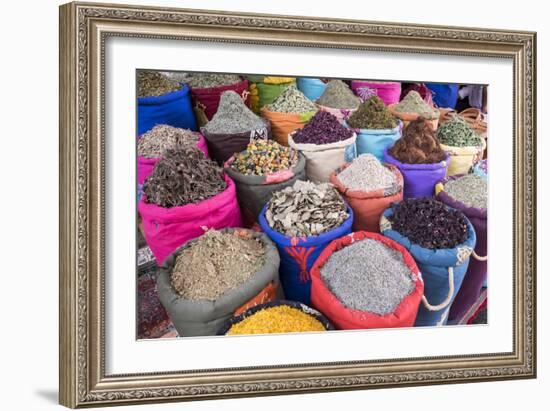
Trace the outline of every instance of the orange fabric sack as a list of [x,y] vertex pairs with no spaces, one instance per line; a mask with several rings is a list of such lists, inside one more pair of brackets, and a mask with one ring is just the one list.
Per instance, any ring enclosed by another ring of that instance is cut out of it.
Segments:
[[383,164],[392,171],[396,177],[396,184],[389,188],[366,192],[358,190],[350,190],[341,183],[337,176],[338,174],[350,165],[349,162],[331,174],[330,181],[337,189],[348,203],[354,212],[353,231],[367,231],[380,233],[380,218],[385,209],[392,203],[401,201],[403,198],[403,177],[399,170],[395,166],[385,163]]
[[261,115],[271,123],[271,129],[273,137],[280,145],[288,146],[288,136],[292,131],[303,128],[315,114],[317,112],[295,113],[290,113],[274,112],[270,111],[264,106],[261,110]]

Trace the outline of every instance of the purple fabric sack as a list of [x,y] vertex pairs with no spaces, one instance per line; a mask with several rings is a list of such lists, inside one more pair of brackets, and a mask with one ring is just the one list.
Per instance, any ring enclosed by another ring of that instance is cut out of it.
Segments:
[[426,197],[430,197],[434,196],[435,185],[444,178],[446,174],[450,156],[448,153],[445,160],[438,163],[426,164],[408,164],[402,163],[389,154],[386,148],[383,154],[383,161],[397,167],[403,176],[404,182],[404,198]]
[[[487,261],[480,261],[472,254],[469,265],[462,284],[452,305],[449,314],[449,320],[453,320],[462,317],[466,312],[478,299],[487,277]],[[447,177],[437,184],[436,190],[437,194],[436,199],[451,207],[459,210],[469,219],[473,226],[476,233],[477,241],[474,250],[478,257],[483,257],[487,256],[487,209],[481,209],[469,206],[452,198],[444,191],[443,187],[446,182],[456,179],[465,174]]]

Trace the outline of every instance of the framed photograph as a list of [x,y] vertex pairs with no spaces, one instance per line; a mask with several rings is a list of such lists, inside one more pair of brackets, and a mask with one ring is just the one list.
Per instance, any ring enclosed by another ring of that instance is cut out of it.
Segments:
[[536,33],[530,32],[435,26],[70,2],[60,8],[60,403],[70,408],[150,402],[175,401],[528,378],[536,377]]

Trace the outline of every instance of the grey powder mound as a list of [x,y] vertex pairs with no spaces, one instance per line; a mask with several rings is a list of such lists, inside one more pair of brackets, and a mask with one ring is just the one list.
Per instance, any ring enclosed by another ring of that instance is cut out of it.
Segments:
[[354,243],[334,253],[320,270],[322,278],[330,290],[342,304],[351,309],[369,312],[379,315],[385,315],[394,311],[405,296],[411,293],[415,287],[411,276],[411,272],[399,252],[377,241],[370,239],[365,239]]

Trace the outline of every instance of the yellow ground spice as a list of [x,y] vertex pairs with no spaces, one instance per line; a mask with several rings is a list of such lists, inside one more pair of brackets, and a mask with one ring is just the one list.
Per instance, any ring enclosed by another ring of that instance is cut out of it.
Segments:
[[282,333],[316,331],[324,331],[326,330],[322,323],[312,316],[292,307],[282,305],[280,306],[270,307],[259,311],[237,323],[232,326],[226,334],[231,335]]

